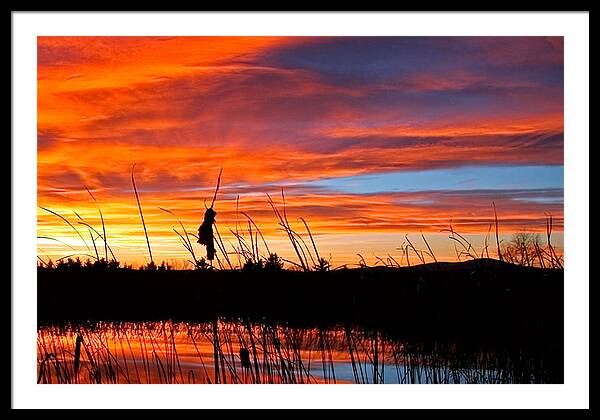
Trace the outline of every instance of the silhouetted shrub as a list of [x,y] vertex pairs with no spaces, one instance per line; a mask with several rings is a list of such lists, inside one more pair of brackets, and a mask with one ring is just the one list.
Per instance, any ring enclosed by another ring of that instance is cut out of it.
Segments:
[[275,253],[271,253],[265,263],[264,268],[268,270],[279,270],[283,269],[283,264],[284,266],[283,260]]
[[264,263],[262,259],[260,259],[257,261],[253,261],[252,259],[248,259],[241,270],[246,271],[260,270],[264,268]]
[[314,270],[317,271],[326,271],[330,270],[330,262],[327,260],[323,258],[321,258],[318,260],[318,264],[314,266]]

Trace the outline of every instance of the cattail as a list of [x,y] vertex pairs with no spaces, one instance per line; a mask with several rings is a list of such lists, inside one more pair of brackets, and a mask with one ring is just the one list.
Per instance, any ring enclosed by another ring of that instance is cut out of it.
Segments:
[[250,369],[251,365],[250,358],[249,350],[243,347],[241,347],[239,353],[240,359],[242,367],[246,369]]
[[217,213],[210,207],[205,212],[204,219],[198,230],[198,243],[206,246],[207,250],[207,259],[212,261],[215,256],[215,251],[213,229],[213,224],[215,221],[215,217]]
[[214,205],[220,185],[220,182],[223,169],[222,167],[218,177],[217,184],[211,204],[206,210],[204,215],[204,219],[198,230],[198,243],[206,246],[207,250],[207,259],[212,262],[215,257],[215,251],[213,229],[213,225],[215,222],[216,211],[213,209]]
[[77,334],[76,341],[75,351],[74,356],[74,363],[73,367],[74,371],[74,376],[77,377],[80,361],[81,345],[83,340],[81,334]]

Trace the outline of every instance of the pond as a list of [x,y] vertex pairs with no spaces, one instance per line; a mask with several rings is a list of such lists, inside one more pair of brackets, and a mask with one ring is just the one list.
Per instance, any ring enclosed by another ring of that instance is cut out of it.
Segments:
[[521,348],[485,348],[457,343],[408,340],[390,336],[382,332],[347,326],[322,328],[293,326],[263,321],[253,322],[243,319],[220,319],[212,322],[104,322],[80,324],[46,325],[38,328],[37,351],[37,383],[170,384],[278,384],[296,383],[307,384],[327,383],[416,384],[461,384],[540,383],[555,382],[562,374],[556,366],[537,352]]

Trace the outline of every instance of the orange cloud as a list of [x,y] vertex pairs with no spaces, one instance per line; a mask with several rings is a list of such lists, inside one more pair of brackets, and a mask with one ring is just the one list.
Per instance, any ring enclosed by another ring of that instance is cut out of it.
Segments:
[[[225,239],[234,242],[229,230],[244,218],[236,213],[236,196],[240,194],[240,208],[252,215],[276,250],[291,259],[293,252],[278,229],[264,193],[278,194],[281,184],[286,186],[288,212],[295,219],[305,217],[324,246],[342,263],[356,260],[355,253],[393,252],[407,232],[437,234],[452,220],[459,230],[483,238],[489,228],[491,200],[501,209],[504,234],[525,228],[542,230],[545,210],[555,214],[557,231],[562,229],[562,204],[514,200],[515,192],[455,194],[447,192],[372,194],[368,195],[337,193],[302,186],[306,181],[362,174],[488,164],[562,164],[562,98],[552,100],[557,90],[540,84],[470,71],[448,73],[447,78],[433,73],[403,74],[384,80],[336,83],[317,70],[299,66],[279,66],[265,59],[275,52],[307,44],[318,49],[315,38],[266,37],[38,37],[38,203],[72,219],[83,235],[90,236],[73,211],[98,228],[98,211],[83,186],[90,188],[98,199],[107,223],[109,242],[120,259],[141,264],[145,257],[145,242],[130,182],[131,165],[137,162],[136,177],[156,258],[184,261],[187,257],[172,229],[177,221],[157,207],[172,209],[191,232],[201,221],[204,198],[210,198],[219,166],[225,167],[217,219]],[[91,239],[86,247],[74,232],[58,218],[40,209],[38,235],[58,239],[68,245],[49,239],[40,240],[40,254],[56,258],[72,252],[93,252]],[[540,66],[506,52],[491,54],[495,67],[505,62]],[[469,112],[455,108],[455,95],[468,95]],[[451,246],[439,240],[437,251],[451,258]],[[556,65],[560,45],[553,45],[550,63]],[[535,45],[524,42],[521,49],[529,52]]]

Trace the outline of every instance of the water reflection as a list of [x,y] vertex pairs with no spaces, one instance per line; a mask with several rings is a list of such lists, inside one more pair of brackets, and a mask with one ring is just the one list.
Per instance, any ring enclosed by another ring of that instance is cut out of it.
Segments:
[[266,323],[252,323],[246,320],[220,321],[205,323],[174,323],[170,321],[134,323],[98,323],[91,325],[63,325],[46,326],[38,329],[38,383],[159,383],[182,384],[247,383],[398,383],[402,384],[513,383],[551,383],[554,373],[540,354],[532,355],[520,349],[494,351],[461,347],[457,344],[412,342],[396,339],[381,333],[347,327],[327,328],[302,328]]

